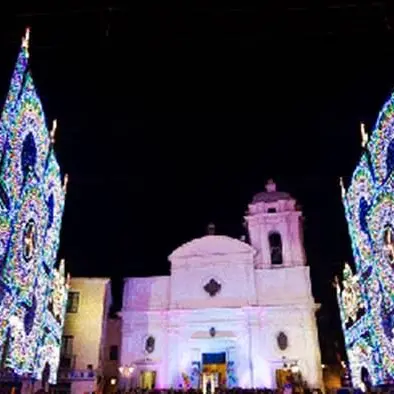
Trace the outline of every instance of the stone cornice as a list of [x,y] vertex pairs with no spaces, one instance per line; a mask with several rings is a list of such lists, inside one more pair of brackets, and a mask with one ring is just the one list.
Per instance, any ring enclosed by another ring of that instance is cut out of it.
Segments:
[[218,255],[200,256],[195,256],[182,260],[178,260],[176,264],[172,265],[171,272],[173,272],[180,268],[189,269],[196,268],[196,266],[200,264],[203,265],[231,264],[232,266],[237,265],[248,265],[253,264],[253,258],[251,255],[239,254],[224,255],[216,254]]
[[244,218],[248,223],[249,225],[253,225],[267,223],[275,223],[282,222],[280,223],[287,222],[288,218],[296,216],[297,217],[302,217],[302,211],[284,211],[282,212],[278,212],[274,214],[270,213],[262,212],[258,212],[248,215],[244,216]]

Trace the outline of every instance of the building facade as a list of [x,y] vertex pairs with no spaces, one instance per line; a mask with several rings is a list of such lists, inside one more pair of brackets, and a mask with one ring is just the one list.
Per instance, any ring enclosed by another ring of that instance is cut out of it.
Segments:
[[132,372],[128,384],[145,388],[166,388],[184,386],[204,389],[208,381],[215,386],[220,384],[230,387],[276,387],[282,385],[290,369],[296,377],[314,388],[322,388],[321,360],[315,315],[317,307],[312,296],[309,272],[304,253],[302,229],[302,214],[296,207],[296,202],[289,194],[277,191],[274,183],[270,181],[263,192],[254,197],[246,217],[251,245],[229,237],[211,234],[182,245],[169,256],[171,264],[171,276],[125,279],[123,300],[121,362],[122,366],[132,366]]
[[394,382],[394,276],[393,272],[394,260],[394,137],[394,96],[392,95],[382,109],[369,140],[362,125],[362,153],[360,161],[354,172],[349,186],[346,191],[342,182],[342,197],[352,245],[355,267],[355,274],[348,263],[344,267],[342,283],[337,280],[337,293],[345,341],[353,385],[357,387],[382,385]]
[[21,47],[2,114],[0,126],[0,380],[2,385],[8,380],[13,381],[17,378],[31,381],[42,381],[46,384],[56,382],[60,347],[67,296],[67,284],[64,275],[64,262],[58,264],[57,256],[61,223],[65,199],[65,187],[62,183],[59,166],[54,153],[54,135],[56,124],[50,133],[47,129],[45,117],[29,68],[28,56],[29,32],[27,32]]
[[103,363],[103,373],[104,379],[103,384],[105,394],[116,393],[119,387],[119,367],[121,367],[120,362],[121,338],[121,319],[118,317],[110,317],[107,321],[107,325],[104,348]]
[[74,394],[91,393],[101,390],[105,382],[104,369],[107,358],[106,353],[109,308],[112,302],[110,280],[105,278],[71,278],[62,343],[57,390]]

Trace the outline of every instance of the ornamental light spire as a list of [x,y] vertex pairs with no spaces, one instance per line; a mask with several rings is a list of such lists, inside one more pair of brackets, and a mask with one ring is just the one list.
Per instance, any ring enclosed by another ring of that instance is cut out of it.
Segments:
[[361,144],[362,148],[365,148],[368,142],[368,134],[365,130],[365,124],[363,123],[360,124],[361,140]]
[[67,191],[67,189],[69,178],[68,174],[65,174],[63,186],[64,193],[68,192]]
[[27,58],[29,55],[29,51],[28,53],[29,48],[30,34],[30,29],[28,26],[25,31],[25,35],[22,39],[22,49],[23,47],[26,51]]
[[59,266],[59,270],[58,270],[61,277],[64,279],[65,273],[65,259],[61,259]]
[[10,129],[14,119],[14,110],[17,104],[18,98],[20,95],[25,75],[28,69],[28,59],[29,55],[28,51],[30,35],[30,29],[27,27],[24,38],[22,38],[22,42],[10,83],[10,86],[1,116],[0,129],[0,150],[3,150],[6,136]]
[[[27,374],[33,379],[55,384],[57,379],[61,339],[66,310],[67,290],[64,279],[55,268],[57,257],[65,196],[61,179],[59,164],[49,140],[49,134],[45,119],[45,115],[41,100],[35,88],[33,78],[30,72],[28,55],[30,30],[27,29],[20,46],[8,93],[1,117],[0,128],[0,153],[3,164],[0,169],[0,180],[4,187],[1,194],[2,206],[0,214],[1,229],[0,234],[0,243],[8,246],[0,254],[0,285],[2,296],[7,302],[0,302],[0,344],[3,362],[13,375],[22,378]],[[60,272],[64,271],[64,264],[60,263]],[[8,347],[1,346],[5,343],[10,343]]]
[[57,128],[57,121],[55,118],[53,121],[52,128],[50,132],[50,137],[52,145],[53,144],[55,143],[55,136]]
[[341,187],[341,193],[342,199],[344,199],[346,195],[346,190],[344,186],[343,179],[341,176],[339,179],[340,189]]

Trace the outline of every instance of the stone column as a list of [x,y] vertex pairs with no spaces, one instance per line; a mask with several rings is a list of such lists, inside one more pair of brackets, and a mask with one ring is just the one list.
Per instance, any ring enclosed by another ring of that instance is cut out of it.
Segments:
[[177,385],[180,377],[178,376],[181,372],[178,370],[179,366],[179,343],[180,339],[179,334],[179,329],[176,327],[171,327],[171,325],[168,329],[168,345],[167,352],[168,368],[167,379],[166,384],[167,388],[173,388],[177,389]]
[[256,249],[257,253],[255,257],[255,265],[260,269],[263,264],[263,259],[264,259],[260,227],[257,218],[255,217],[250,216],[247,220],[250,240],[252,246]]
[[202,376],[202,388],[203,394],[206,394],[206,387],[207,381],[206,376],[204,373]]
[[321,359],[319,342],[318,337],[317,329],[315,321],[315,313],[314,309],[307,313],[306,314],[305,319],[307,320],[305,326],[303,333],[304,333],[304,339],[306,347],[306,350],[304,358],[306,366],[307,372],[306,379],[311,388],[323,388],[323,378],[321,364]]
[[228,360],[227,361],[227,387],[232,388],[237,387],[238,382],[237,363],[237,351],[234,345],[233,347],[228,348],[227,353]]
[[259,385],[258,379],[259,375],[257,369],[259,364],[258,360],[260,353],[260,325],[259,318],[258,309],[254,308],[248,308],[247,312],[248,316],[248,326],[249,348],[249,355],[250,377],[250,384],[252,388],[260,386]]

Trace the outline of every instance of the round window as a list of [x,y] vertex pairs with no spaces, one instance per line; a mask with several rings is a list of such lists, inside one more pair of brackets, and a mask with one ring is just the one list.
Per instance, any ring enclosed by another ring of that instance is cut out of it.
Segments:
[[280,332],[277,337],[277,342],[279,349],[283,351],[287,349],[288,347],[288,339],[285,333],[284,332]]
[[155,338],[153,336],[149,336],[146,340],[145,345],[145,349],[147,353],[153,353],[155,346]]

